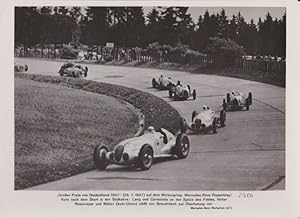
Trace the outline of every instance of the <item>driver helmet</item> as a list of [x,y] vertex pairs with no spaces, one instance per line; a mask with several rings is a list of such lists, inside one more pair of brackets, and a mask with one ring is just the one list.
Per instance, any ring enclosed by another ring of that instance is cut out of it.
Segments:
[[153,126],[149,126],[147,129],[150,133],[154,133],[155,131],[154,127]]

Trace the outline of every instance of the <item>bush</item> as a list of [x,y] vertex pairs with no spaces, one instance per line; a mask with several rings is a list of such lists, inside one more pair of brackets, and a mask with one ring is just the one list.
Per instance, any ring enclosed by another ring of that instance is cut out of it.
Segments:
[[206,50],[207,54],[212,57],[216,66],[221,67],[225,66],[228,67],[233,66],[238,59],[245,54],[243,47],[231,40],[228,40],[215,37],[211,37],[210,39],[209,37],[209,42],[207,47]]
[[72,47],[73,46],[64,45],[60,50],[61,57],[60,55],[60,57],[64,59],[77,59],[78,53],[79,52]]

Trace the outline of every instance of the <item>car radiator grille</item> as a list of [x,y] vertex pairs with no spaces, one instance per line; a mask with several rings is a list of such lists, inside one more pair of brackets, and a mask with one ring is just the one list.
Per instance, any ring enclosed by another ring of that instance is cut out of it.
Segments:
[[118,145],[115,149],[115,159],[118,161],[120,161],[122,157],[124,149],[124,146],[122,145]]

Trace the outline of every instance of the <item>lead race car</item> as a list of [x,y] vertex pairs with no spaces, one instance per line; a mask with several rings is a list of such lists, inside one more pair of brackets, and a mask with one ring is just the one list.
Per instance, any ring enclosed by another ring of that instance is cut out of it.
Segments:
[[154,77],[152,80],[152,86],[153,88],[157,88],[161,90],[168,90],[175,86],[177,84],[170,78],[172,77],[167,77],[162,75],[156,80]]
[[236,91],[232,91],[226,94],[226,99],[223,99],[223,110],[227,111],[229,110],[233,111],[242,110],[245,106],[246,110],[249,110],[250,105],[252,105],[252,94],[250,91],[247,98],[246,95],[244,93]]
[[174,98],[174,100],[186,100],[191,97],[192,97],[194,101],[196,98],[196,90],[191,91],[191,89],[190,85],[183,85],[179,80],[176,85],[177,86],[172,87],[169,91],[169,96],[170,98]]
[[207,132],[213,131],[213,133],[217,133],[217,128],[226,126],[225,125],[226,119],[226,113],[223,109],[218,116],[209,106],[203,105],[203,110],[198,113],[197,111],[193,111],[192,114],[192,123],[188,123],[184,120],[186,119],[181,118],[180,125],[181,132],[185,133],[188,129],[192,131],[204,133],[209,133]]
[[68,63],[66,63],[60,68],[59,73],[60,76],[79,77],[87,77],[88,68],[80,65],[75,65],[74,63],[70,62]]
[[176,155],[179,159],[183,159],[187,157],[189,153],[189,149],[190,145],[188,137],[183,133],[179,133],[175,135],[163,128],[161,128],[156,131],[151,125],[144,134],[140,136],[124,140],[117,144],[113,151],[108,151],[107,146],[103,145],[99,145],[95,147],[94,152],[94,163],[97,169],[104,170],[109,164],[126,165],[132,165],[143,170],[148,170],[152,165],[154,158],[167,156],[171,156]]

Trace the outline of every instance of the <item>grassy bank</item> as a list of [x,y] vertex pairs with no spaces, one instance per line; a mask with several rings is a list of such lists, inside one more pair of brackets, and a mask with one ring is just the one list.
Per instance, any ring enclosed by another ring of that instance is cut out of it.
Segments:
[[[55,180],[86,171],[93,168],[92,153],[95,145],[102,142],[112,147],[121,140],[132,136],[137,130],[138,117],[131,107],[119,100],[126,101],[142,112],[145,116],[145,124],[166,128],[174,132],[178,131],[178,124],[179,114],[171,106],[161,99],[147,93],[120,86],[79,79],[61,77],[43,76],[30,74],[16,73],[15,78],[15,175],[15,189],[20,189]],[[106,97],[106,96],[116,97],[118,99]]]

